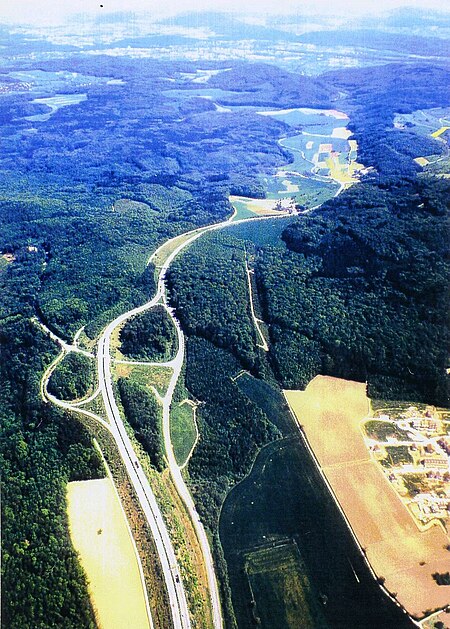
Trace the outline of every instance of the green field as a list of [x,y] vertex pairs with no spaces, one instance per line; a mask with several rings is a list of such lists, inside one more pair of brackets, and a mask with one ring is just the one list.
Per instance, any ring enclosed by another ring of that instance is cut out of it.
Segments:
[[318,629],[326,626],[316,598],[312,593],[310,583],[296,543],[290,540],[280,545],[271,546],[254,551],[246,556],[245,570],[253,598],[252,604],[255,623],[273,629]]
[[236,211],[236,214],[233,219],[235,221],[247,218],[255,217],[257,215],[252,211],[248,208],[246,203],[242,201],[234,201],[232,204]]
[[[262,177],[262,181],[267,191],[267,196],[274,199],[295,197],[297,203],[310,208],[323,203],[333,197],[339,186],[334,181],[323,181],[315,179],[312,177],[304,177],[289,175],[285,178],[292,184],[298,187],[298,191],[292,192],[283,189],[283,178],[277,177]],[[288,164],[287,169],[299,170],[298,163]],[[312,164],[309,164],[310,167],[308,172],[311,170]]]
[[278,389],[266,382],[246,373],[236,381],[239,389],[264,411],[271,422],[285,435],[292,434],[296,434],[297,429],[291,418],[289,408],[284,397]]
[[388,437],[393,437],[399,440],[408,441],[409,438],[406,432],[398,428],[394,423],[376,420],[369,420],[364,425],[364,429],[368,437],[382,442],[387,440]]
[[178,464],[183,465],[186,461],[196,441],[197,433],[194,418],[194,411],[190,404],[185,402],[172,407],[170,415],[170,428],[171,440],[173,447],[175,456]]

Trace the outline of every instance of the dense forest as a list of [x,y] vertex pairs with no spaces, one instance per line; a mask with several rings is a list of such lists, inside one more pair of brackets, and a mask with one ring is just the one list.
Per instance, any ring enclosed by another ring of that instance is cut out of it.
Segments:
[[66,510],[66,487],[68,481],[103,476],[102,464],[85,431],[70,415],[43,403],[40,398],[39,381],[45,368],[57,354],[57,349],[31,320],[39,287],[43,254],[23,248],[17,250],[15,260],[0,271],[1,308],[0,313],[0,414],[1,418],[0,461],[2,472],[2,624],[13,629],[63,626],[75,628],[96,626],[87,595],[86,580],[69,539]]
[[[205,338],[212,341],[218,346],[233,351],[246,367],[254,366],[256,358],[255,333],[251,320],[248,289],[245,268],[245,256],[243,244],[238,241],[233,242],[219,233],[201,240],[188,254],[175,260],[166,274],[167,283],[171,296],[171,302],[176,309],[178,318],[187,334]],[[212,249],[216,255],[210,256]],[[215,249],[215,243],[220,244]]]
[[120,398],[124,411],[127,420],[133,429],[137,439],[142,445],[149,456],[150,462],[157,470],[161,471],[164,467],[163,454],[163,446],[161,436],[161,410],[154,397],[146,387],[138,383],[129,380],[125,378],[119,378],[118,383]]
[[94,383],[94,361],[81,353],[71,352],[56,367],[52,374],[48,384],[48,388],[49,392],[58,398],[64,400],[74,400],[79,399],[85,396],[93,389]]
[[[230,480],[247,470],[259,442],[251,432],[248,436],[248,456],[240,456],[241,467],[236,469],[232,458],[217,455],[224,448],[217,443],[235,443],[234,422],[226,409],[227,422],[223,424],[218,418],[224,416],[224,397],[227,389],[234,398],[233,416],[247,422],[244,403],[239,404],[237,389],[233,379],[243,367],[262,377],[275,377],[284,388],[303,388],[319,373],[368,382],[370,396],[421,401],[447,405],[446,349],[449,341],[448,240],[445,216],[449,185],[445,180],[432,181],[419,179],[413,185],[406,182],[389,191],[373,185],[361,184],[325,204],[320,211],[298,219],[284,230],[277,243],[258,247],[252,255],[264,320],[268,324],[270,345],[267,364],[256,347],[253,326],[247,307],[237,307],[249,303],[243,248],[253,251],[250,224],[243,231],[245,241],[238,239],[239,229],[229,229],[221,234],[206,236],[181,257],[168,274],[169,285],[180,321],[189,336],[186,384],[195,397],[207,403],[198,410],[202,439],[191,460],[189,471],[197,499],[202,504],[206,500],[202,485],[217,477]],[[267,418],[259,411],[261,426],[267,425]],[[213,458],[204,454],[210,450],[216,453]],[[211,358],[216,352],[218,356],[213,365]]]
[[119,339],[121,343],[121,352],[126,356],[137,360],[158,361],[167,361],[174,357],[177,341],[175,329],[165,309],[161,306],[158,306],[126,322],[120,332]]
[[321,373],[368,382],[370,397],[419,400],[446,406],[448,402],[446,367],[449,332],[448,318],[449,306],[448,224],[442,215],[448,202],[450,187],[447,182],[438,182],[431,197],[430,183],[423,186],[419,180],[414,186],[404,185],[388,192],[364,185],[357,186],[323,206],[320,216],[309,216],[289,226],[282,235],[288,249],[262,249],[256,269],[265,321],[270,324],[271,360],[274,371],[285,388],[304,388],[315,374]]
[[220,509],[227,492],[247,472],[253,461],[257,452],[261,447],[279,436],[278,430],[268,419],[264,412],[242,392],[231,378],[239,373],[240,365],[236,358],[229,352],[214,345],[209,341],[194,336],[189,339],[187,351],[186,385],[193,395],[202,403],[201,410],[197,415],[201,437],[189,466],[189,473],[197,507],[204,523],[213,531],[217,530]]
[[44,367],[55,354],[55,350],[20,309],[14,289],[20,290],[20,284],[3,282],[4,272],[0,276],[2,292],[2,308],[11,312],[0,321],[0,374],[2,385],[0,395],[0,410],[2,430],[0,445],[0,463],[2,471],[2,624],[13,629],[29,629],[64,626],[75,629],[96,627],[87,595],[86,581],[69,538],[66,510],[66,487],[68,481],[89,479],[103,475],[102,464],[87,434],[71,416],[45,404],[39,398],[39,377]]

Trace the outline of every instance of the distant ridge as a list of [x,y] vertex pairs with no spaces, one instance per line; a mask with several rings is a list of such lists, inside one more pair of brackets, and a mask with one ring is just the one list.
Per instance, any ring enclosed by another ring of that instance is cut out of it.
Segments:
[[327,30],[307,33],[300,36],[298,41],[321,46],[346,46],[372,48],[378,50],[386,50],[404,53],[431,56],[449,56],[450,50],[450,40],[437,37],[424,37],[413,35],[407,35],[399,33],[391,33],[366,29],[361,30]]

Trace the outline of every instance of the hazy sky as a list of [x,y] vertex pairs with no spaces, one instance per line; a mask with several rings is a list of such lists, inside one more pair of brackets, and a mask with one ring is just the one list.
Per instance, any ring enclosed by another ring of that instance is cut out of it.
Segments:
[[244,0],[175,0],[112,0],[0,0],[0,22],[57,23],[73,13],[97,13],[122,10],[133,11],[145,10],[158,15],[168,15],[184,11],[206,10],[211,11],[218,10],[272,13],[300,13],[305,9],[310,10],[314,8],[317,13],[333,13],[343,15],[347,13],[358,14],[371,14],[405,5],[427,9],[434,9],[449,11],[446,0]]

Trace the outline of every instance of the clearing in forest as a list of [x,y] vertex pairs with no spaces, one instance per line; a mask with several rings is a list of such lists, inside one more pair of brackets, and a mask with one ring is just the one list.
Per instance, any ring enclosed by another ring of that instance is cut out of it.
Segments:
[[364,442],[361,425],[369,410],[369,400],[366,396],[365,384],[328,377],[317,376],[304,391],[285,391],[286,398],[305,434],[318,462],[351,526],[375,573],[384,580],[387,591],[396,594],[398,600],[412,616],[422,617],[427,610],[442,608],[450,603],[450,587],[439,586],[431,576],[435,573],[447,573],[450,561],[449,538],[441,527],[434,526],[425,531],[419,530],[410,514],[389,483],[380,466],[372,460]]
[[[229,199],[231,204],[236,208],[237,212],[241,214],[238,218],[246,218],[252,216],[261,216],[280,215],[280,209],[276,209],[277,199],[270,198],[260,199],[255,199],[247,197],[235,196],[230,196]],[[246,209],[247,214],[242,213]]]
[[184,400],[183,402],[172,405],[170,413],[170,428],[171,440],[177,464],[181,466],[185,465],[190,454],[197,440],[198,436],[195,420],[195,405],[188,400]]
[[86,573],[89,584],[88,588],[100,629],[121,629],[126,626],[135,629],[146,629],[150,626],[142,580],[140,574],[138,561],[125,516],[110,478],[72,482],[68,484],[68,512],[70,536],[75,549],[80,554],[80,562]]

